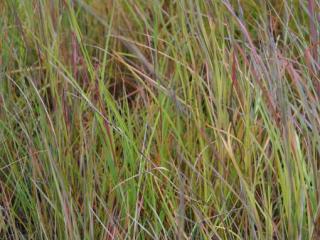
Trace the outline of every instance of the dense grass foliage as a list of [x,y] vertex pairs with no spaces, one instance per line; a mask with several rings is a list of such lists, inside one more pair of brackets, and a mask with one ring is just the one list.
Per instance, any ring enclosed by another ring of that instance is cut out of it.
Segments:
[[242,239],[320,239],[319,180],[320,157],[320,59],[319,54],[320,4],[318,0],[90,0],[1,0],[0,8],[0,239]]

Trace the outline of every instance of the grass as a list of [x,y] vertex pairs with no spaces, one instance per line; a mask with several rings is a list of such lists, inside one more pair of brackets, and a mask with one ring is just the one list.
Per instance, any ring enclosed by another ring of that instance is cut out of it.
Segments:
[[320,123],[319,0],[283,0],[279,1],[231,0],[146,0],[5,0],[0,2],[0,160],[0,239],[318,239],[320,235],[319,191]]

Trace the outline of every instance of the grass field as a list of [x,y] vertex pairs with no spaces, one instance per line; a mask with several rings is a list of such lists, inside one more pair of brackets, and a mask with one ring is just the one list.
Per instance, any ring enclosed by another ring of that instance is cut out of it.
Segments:
[[209,239],[320,239],[320,103],[320,0],[31,0],[0,0],[0,239]]

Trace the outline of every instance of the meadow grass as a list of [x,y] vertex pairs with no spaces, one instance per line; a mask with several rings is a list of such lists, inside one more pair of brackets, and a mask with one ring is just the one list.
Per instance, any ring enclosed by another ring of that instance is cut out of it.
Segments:
[[0,239],[269,239],[320,239],[319,189],[320,141],[320,59],[319,54],[320,4],[318,0],[110,0],[1,0],[0,8]]

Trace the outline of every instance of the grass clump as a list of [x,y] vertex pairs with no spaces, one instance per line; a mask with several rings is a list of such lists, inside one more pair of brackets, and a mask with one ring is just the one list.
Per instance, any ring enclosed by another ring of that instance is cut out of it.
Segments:
[[150,0],[107,1],[99,0],[6,0],[0,2],[0,143],[0,239],[318,239],[320,235],[319,198],[320,111],[319,1],[264,1]]

